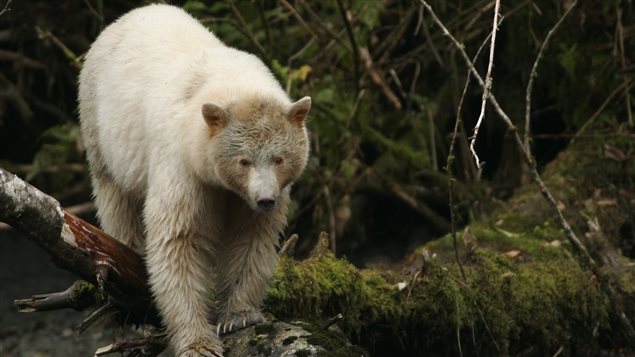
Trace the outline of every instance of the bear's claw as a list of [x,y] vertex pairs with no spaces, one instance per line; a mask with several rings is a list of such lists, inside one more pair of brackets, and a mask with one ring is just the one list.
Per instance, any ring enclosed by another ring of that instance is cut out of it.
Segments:
[[265,317],[259,311],[253,310],[248,310],[235,313],[231,314],[227,317],[219,321],[217,325],[217,334],[219,335],[228,333],[254,325],[266,321]]

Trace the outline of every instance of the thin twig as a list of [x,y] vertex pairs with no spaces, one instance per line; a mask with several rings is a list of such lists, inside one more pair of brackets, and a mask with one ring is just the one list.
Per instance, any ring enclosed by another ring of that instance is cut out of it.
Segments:
[[47,65],[41,62],[27,57],[19,53],[14,52],[6,50],[0,49],[0,61],[12,61],[29,68],[38,69],[46,69]]
[[[423,27],[423,33],[426,39],[426,43],[427,43],[430,49],[433,56],[441,68],[445,68],[445,64],[438,52],[432,40],[428,27],[423,18],[423,16],[422,15],[420,20],[423,24],[422,29]],[[423,7],[420,8],[423,9]]]
[[598,108],[580,128],[573,137],[569,143],[572,143],[585,131],[587,127],[591,125],[594,121],[603,111],[606,107],[614,98],[618,94],[626,87],[627,83],[624,82],[621,84],[612,91]]
[[[467,278],[460,260],[458,249],[456,234],[456,213],[453,200],[454,182],[455,180],[453,176],[452,167],[454,160],[454,148],[461,120],[461,113],[462,107],[471,79],[471,74],[469,69],[466,76],[466,81],[460,98],[456,113],[456,117],[445,168],[448,175],[449,206],[450,212],[451,233],[455,255],[455,260],[460,270],[463,279],[466,280]],[[491,32],[481,45],[473,58],[472,62],[475,62],[480,54],[485,45],[490,40]]]
[[81,69],[82,64],[81,63],[81,57],[79,57],[62,42],[59,38],[54,35],[49,31],[42,30],[39,26],[35,27],[39,39],[47,39],[52,41],[56,46],[62,50],[64,54],[71,62],[73,66],[77,69]]
[[429,106],[425,109],[428,117],[430,127],[429,130],[430,155],[431,159],[431,166],[434,171],[438,171],[438,166],[436,146],[435,133],[436,129],[434,119],[431,108]]
[[318,36],[310,27],[304,20],[295,8],[286,0],[279,0],[292,14],[304,29],[314,38],[318,37]]
[[359,49],[359,54],[364,62],[367,71],[370,76],[372,81],[380,88],[386,97],[394,106],[398,110],[402,109],[402,104],[398,97],[390,87],[389,87],[380,71],[376,68],[368,50],[365,46]]
[[240,13],[240,12],[236,6],[234,0],[227,1],[230,6],[233,13],[242,27],[244,28],[245,33],[250,41],[258,50],[265,59],[268,64],[270,60],[265,49],[264,48],[255,37],[251,31],[245,20]]
[[343,314],[339,313],[338,314],[330,318],[329,319],[322,327],[322,330],[328,330],[329,327],[336,323],[337,323],[343,319]]
[[101,25],[102,23],[103,25],[103,14],[100,14],[93,6],[90,2],[90,0],[84,0],[84,2],[91,13],[97,18]]
[[167,338],[167,334],[163,334],[159,335],[153,335],[143,338],[127,340],[112,343],[112,344],[98,348],[95,353],[95,356],[102,356],[117,353],[124,355],[124,352],[128,352],[127,356],[132,356],[134,352],[134,356],[157,356],[168,347]]
[[353,60],[355,80],[354,86],[355,92],[359,92],[359,82],[361,77],[360,72],[359,63],[360,61],[359,56],[358,47],[352,27],[344,8],[341,0],[337,0],[338,9],[345,25],[346,31],[348,35],[349,39],[351,43]]
[[622,11],[619,0],[617,0],[616,5],[617,9],[616,10],[617,23],[616,30],[618,39],[618,46],[620,57],[620,61],[622,69],[624,80],[625,87],[624,89],[625,97],[626,95],[625,101],[627,112],[628,123],[629,127],[633,128],[635,124],[631,108],[630,91],[630,84],[629,79],[626,73],[626,62],[624,50],[624,29],[622,23]]
[[336,254],[336,220],[332,200],[331,194],[328,185],[324,185],[323,189],[324,195],[325,200],[327,205],[329,217],[330,233],[330,246],[331,250],[334,255]]
[[1,11],[0,9],[0,16],[1,16],[5,13],[11,11],[11,9],[9,7],[10,3],[11,5],[12,0],[7,0],[7,1],[2,9]]
[[300,0],[307,12],[313,19],[318,26],[334,40],[345,48],[349,51],[353,50],[347,46],[337,33],[336,33],[330,28],[323,24],[323,20],[312,8],[309,3],[304,0]]
[[526,148],[530,148],[530,128],[531,106],[532,92],[534,81],[538,74],[537,70],[540,62],[552,36],[553,36],[565,19],[571,12],[576,5],[578,0],[575,0],[574,2],[551,29],[545,38],[540,48],[537,56],[533,64],[526,91],[526,99],[525,122],[524,143]]
[[450,225],[446,218],[443,217],[437,213],[428,206],[418,200],[406,191],[406,189],[401,185],[388,177],[377,172],[374,172],[388,187],[393,193],[405,203],[422,215],[434,228],[441,232],[446,232],[450,230]]
[[492,75],[495,48],[496,34],[498,30],[500,4],[500,0],[495,1],[494,16],[491,35],[488,66],[485,78],[485,83],[482,98],[481,108],[479,116],[475,125],[470,143],[470,150],[474,158],[477,168],[480,170],[483,164],[480,160],[474,148],[481,124],[484,118],[486,109],[486,104],[491,92],[492,82],[493,82]]
[[272,38],[269,27],[269,23],[266,18],[265,13],[263,6],[263,1],[258,1],[258,8],[260,19],[262,23],[263,29],[264,27],[265,36],[269,49],[273,49]]
[[292,234],[285,242],[279,252],[280,256],[284,255],[289,256],[293,256],[295,248],[296,245],[299,239],[299,235],[297,234]]

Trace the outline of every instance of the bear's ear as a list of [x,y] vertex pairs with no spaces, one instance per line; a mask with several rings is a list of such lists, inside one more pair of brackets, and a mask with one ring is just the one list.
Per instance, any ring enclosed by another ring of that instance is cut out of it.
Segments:
[[299,127],[303,127],[311,106],[311,98],[307,96],[293,103],[287,114],[288,120],[293,124]]
[[202,114],[208,126],[209,130],[210,136],[214,136],[222,129],[228,124],[229,117],[226,111],[218,106],[211,103],[207,103],[202,106]]

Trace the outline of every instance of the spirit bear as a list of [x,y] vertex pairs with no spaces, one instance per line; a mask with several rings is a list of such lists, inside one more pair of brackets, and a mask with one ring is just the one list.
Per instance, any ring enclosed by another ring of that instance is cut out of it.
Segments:
[[[222,356],[223,350],[217,331],[228,331],[265,320],[259,311],[266,287],[276,268],[278,237],[285,225],[291,183],[299,177],[307,162],[309,143],[305,123],[311,104],[309,96],[293,103],[265,65],[255,56],[227,46],[183,10],[167,5],[150,5],[129,12],[103,31],[87,53],[79,81],[80,121],[89,163],[98,217],[105,231],[145,256],[151,289],[176,354],[182,356]],[[210,323],[209,288],[212,278],[222,302],[221,309]]]

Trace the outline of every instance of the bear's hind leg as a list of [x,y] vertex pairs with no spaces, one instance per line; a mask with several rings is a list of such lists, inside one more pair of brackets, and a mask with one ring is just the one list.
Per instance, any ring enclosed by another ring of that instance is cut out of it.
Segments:
[[142,207],[141,202],[132,195],[124,192],[111,180],[106,177],[93,177],[93,188],[97,213],[102,229],[119,241],[130,247],[138,253],[143,253],[143,239],[144,232],[142,218]]

